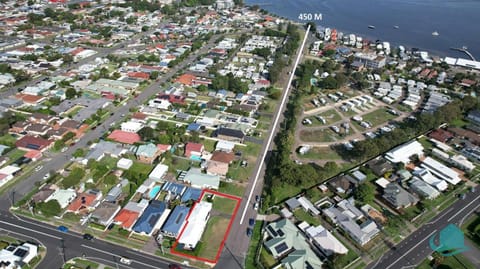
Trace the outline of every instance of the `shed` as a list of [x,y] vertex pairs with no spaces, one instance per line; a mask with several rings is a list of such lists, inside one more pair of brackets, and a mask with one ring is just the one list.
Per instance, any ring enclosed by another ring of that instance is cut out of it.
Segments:
[[301,206],[300,202],[296,199],[298,198],[293,197],[293,198],[288,199],[286,202],[287,205],[292,211],[296,209]]
[[367,176],[363,173],[361,171],[357,170],[352,173],[352,176],[360,182],[364,182],[362,181],[366,180]]

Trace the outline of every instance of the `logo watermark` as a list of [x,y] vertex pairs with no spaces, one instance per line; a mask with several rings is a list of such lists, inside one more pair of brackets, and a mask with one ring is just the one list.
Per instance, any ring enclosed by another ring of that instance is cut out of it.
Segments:
[[467,251],[468,247],[464,243],[464,235],[460,228],[453,224],[449,224],[443,229],[439,232],[438,237],[436,233],[430,237],[429,244],[432,250],[438,253],[443,256],[451,256]]

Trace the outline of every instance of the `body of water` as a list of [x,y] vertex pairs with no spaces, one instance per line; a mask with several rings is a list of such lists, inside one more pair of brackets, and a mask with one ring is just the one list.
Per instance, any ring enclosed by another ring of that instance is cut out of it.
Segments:
[[[383,41],[388,41],[395,45],[403,45],[409,48],[414,47],[429,51],[435,55],[468,58],[465,54],[450,50],[450,47],[459,47],[466,46],[476,59],[480,61],[480,0],[245,0],[245,4],[252,5],[256,4],[274,14],[293,20],[299,21],[298,17],[300,13],[322,13],[322,21],[316,21],[317,25],[334,28],[345,33],[354,33],[371,40],[379,39]],[[374,25],[376,29],[369,29],[367,25]],[[435,31],[439,32],[438,37],[431,34]],[[398,25],[398,29],[393,28]]]

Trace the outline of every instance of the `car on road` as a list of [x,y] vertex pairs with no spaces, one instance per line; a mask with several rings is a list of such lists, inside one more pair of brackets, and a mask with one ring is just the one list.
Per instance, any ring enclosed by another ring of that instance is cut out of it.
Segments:
[[49,178],[50,177],[50,173],[48,173],[43,176],[43,180],[45,180]]
[[255,203],[254,204],[254,210],[258,210],[259,206],[259,203],[257,202]]
[[250,226],[254,226],[255,222],[255,219],[251,218],[249,220],[249,224]]
[[181,267],[179,265],[175,264],[169,264],[169,267],[167,268],[172,269],[181,269]]
[[259,203],[258,202],[260,201],[260,199],[259,195],[256,195],[255,198],[255,202]]
[[37,172],[41,170],[43,167],[44,166],[40,165],[36,167],[35,168],[36,173]]
[[68,147],[63,147],[65,148],[62,148],[61,152],[63,153],[64,152],[68,150]]
[[475,193],[476,189],[473,185],[470,189],[471,194],[472,193]]
[[467,194],[463,193],[458,195],[459,199],[464,200],[466,199],[466,195]]
[[246,233],[248,237],[251,237],[253,233],[253,230],[251,228],[247,228]]
[[120,263],[128,265],[129,265],[133,262],[131,260],[125,257],[121,257],[120,259]]
[[83,239],[88,240],[93,240],[94,238],[94,236],[88,233],[86,233],[83,235]]
[[62,232],[67,233],[69,229],[68,228],[68,227],[61,225],[62,226],[59,226],[58,225],[57,230]]

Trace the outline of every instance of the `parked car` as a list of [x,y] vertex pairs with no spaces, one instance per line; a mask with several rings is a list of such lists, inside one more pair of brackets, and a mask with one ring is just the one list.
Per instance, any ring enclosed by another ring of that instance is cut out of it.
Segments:
[[62,148],[61,152],[63,153],[64,152],[68,150],[68,147],[63,147],[65,148]]
[[259,195],[256,195],[255,198],[255,202],[259,203],[258,202],[260,201],[260,199]]
[[461,200],[465,200],[466,198],[466,194],[464,193],[460,194],[458,196]]
[[251,218],[249,220],[249,224],[250,226],[254,226],[255,222],[255,219]]
[[49,178],[50,177],[50,173],[48,173],[43,176],[43,180],[45,180]]
[[254,205],[254,210],[258,210],[259,206],[259,204],[257,201]]
[[131,260],[125,257],[121,257],[120,259],[120,263],[128,265],[129,265],[133,262]]
[[90,234],[86,233],[83,235],[83,239],[88,240],[93,240],[94,238],[94,236]]
[[61,225],[62,226],[59,226],[58,225],[57,230],[62,232],[67,233],[69,229],[68,228],[68,227]]
[[251,237],[253,233],[252,229],[248,228],[247,227],[246,233],[248,237]]

